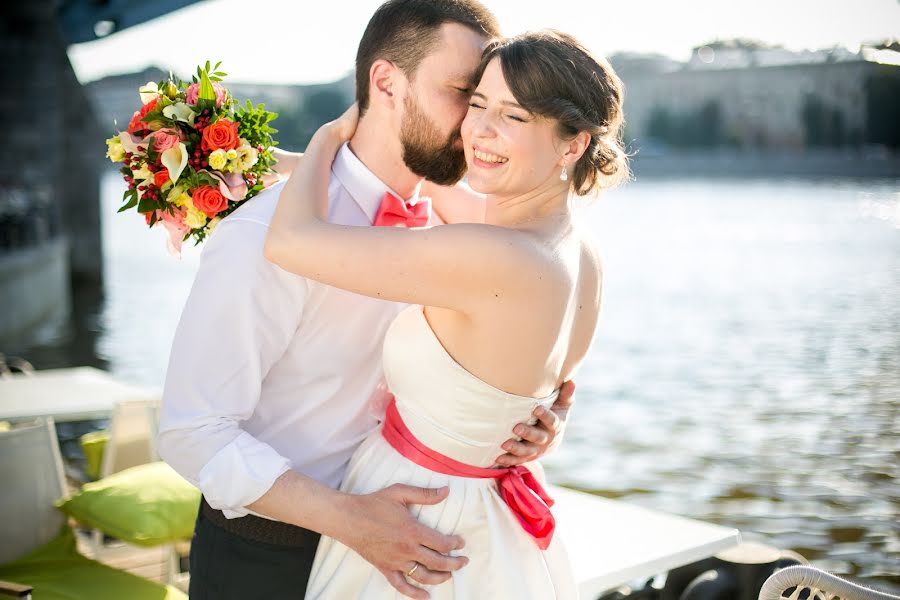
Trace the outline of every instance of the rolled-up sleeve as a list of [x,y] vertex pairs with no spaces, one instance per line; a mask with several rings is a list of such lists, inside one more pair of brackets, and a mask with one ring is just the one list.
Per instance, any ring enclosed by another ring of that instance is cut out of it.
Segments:
[[262,383],[270,368],[282,357],[299,324],[307,291],[306,280],[282,270],[265,259],[262,251],[267,225],[251,220],[231,219],[223,221],[205,244],[198,271],[175,333],[162,400],[158,444],[160,456],[185,478],[200,489],[211,506],[223,510],[230,519],[248,514],[246,507],[267,492],[278,477],[290,468],[290,460],[243,429],[241,423],[251,417],[260,399]]

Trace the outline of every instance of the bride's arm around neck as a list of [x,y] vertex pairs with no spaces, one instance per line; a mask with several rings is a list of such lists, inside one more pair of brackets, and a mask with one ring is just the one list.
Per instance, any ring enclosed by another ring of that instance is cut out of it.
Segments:
[[389,227],[354,227],[326,223],[330,166],[339,148],[349,135],[339,127],[329,123],[318,131],[282,191],[265,243],[265,257],[285,270],[337,287],[360,294],[394,301],[435,306],[471,313],[490,303],[502,302],[522,294],[533,294],[540,281],[542,269],[536,267],[545,258],[537,247],[519,232],[482,224],[466,224],[416,229]]

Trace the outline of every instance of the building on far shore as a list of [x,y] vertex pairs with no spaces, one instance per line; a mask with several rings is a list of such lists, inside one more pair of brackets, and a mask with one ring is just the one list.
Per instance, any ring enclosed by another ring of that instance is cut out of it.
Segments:
[[639,147],[652,145],[653,141],[676,147],[719,147],[799,149],[809,147],[834,147],[876,145],[897,149],[900,144],[900,127],[896,103],[900,93],[900,52],[887,47],[863,47],[857,53],[843,48],[797,52],[744,40],[714,42],[694,49],[690,60],[684,63],[656,55],[617,54],[610,59],[625,84],[626,139]]

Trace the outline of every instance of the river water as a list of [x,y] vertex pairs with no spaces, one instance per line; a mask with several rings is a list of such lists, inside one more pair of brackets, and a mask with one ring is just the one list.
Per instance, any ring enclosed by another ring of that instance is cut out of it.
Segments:
[[[745,537],[798,551],[821,567],[900,591],[900,180],[695,178],[641,179],[596,201],[582,216],[598,238],[605,260],[602,316],[592,351],[577,376],[577,402],[563,447],[545,461],[551,480],[637,504],[740,528]],[[181,262],[166,256],[162,231],[147,231],[137,214],[115,215],[123,187],[112,171],[103,178],[105,290],[78,294],[75,319],[64,328],[47,331],[41,344],[21,350],[39,368],[81,364],[96,364],[125,379],[161,388],[174,329],[198,263],[199,250],[188,247]]]

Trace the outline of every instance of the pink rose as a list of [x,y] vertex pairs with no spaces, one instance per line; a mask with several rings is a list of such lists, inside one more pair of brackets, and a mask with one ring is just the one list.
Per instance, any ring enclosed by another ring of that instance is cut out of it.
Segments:
[[177,145],[180,141],[180,135],[175,129],[165,128],[152,133],[150,137],[152,140],[152,147],[155,152],[161,153]]
[[[197,104],[199,97],[200,83],[193,83],[186,89],[186,103],[193,105]],[[227,95],[227,90],[222,85],[217,82],[211,82],[215,93],[216,101],[216,106],[219,107],[224,103]]]

